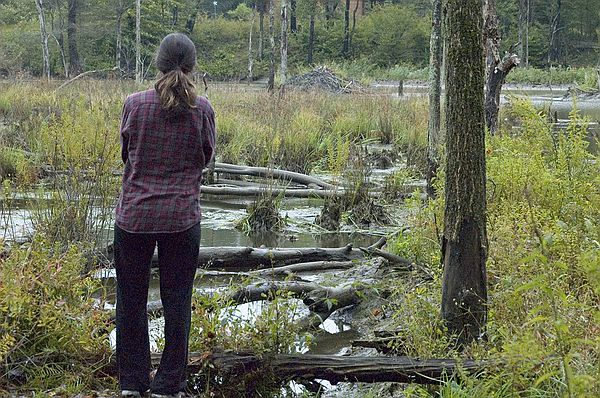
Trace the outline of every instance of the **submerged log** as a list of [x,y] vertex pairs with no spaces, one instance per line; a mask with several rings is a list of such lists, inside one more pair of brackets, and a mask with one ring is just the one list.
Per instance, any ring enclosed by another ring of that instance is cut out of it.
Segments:
[[[366,383],[385,382],[391,382],[433,384],[441,383],[457,373],[459,369],[464,373],[471,374],[498,365],[498,362],[469,360],[459,361],[452,359],[420,359],[408,357],[362,357],[354,356],[266,354],[261,356],[251,353],[213,352],[211,353],[190,353],[189,357],[188,372],[193,373],[201,371],[207,362],[214,366],[225,381],[235,379],[250,372],[263,371],[267,374],[273,375],[283,382],[291,380],[326,380],[334,384],[341,382],[362,382]],[[157,365],[160,361],[160,354],[152,354],[152,363]]]

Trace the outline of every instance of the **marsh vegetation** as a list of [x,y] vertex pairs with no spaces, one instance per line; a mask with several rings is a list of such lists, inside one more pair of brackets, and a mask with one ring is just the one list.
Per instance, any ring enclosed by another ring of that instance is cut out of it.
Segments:
[[[368,230],[391,236],[386,250],[420,266],[409,272],[386,261],[368,262],[346,270],[316,273],[316,282],[323,287],[351,284],[362,300],[351,310],[340,310],[332,319],[346,320],[361,338],[376,339],[377,334],[387,330],[386,351],[420,358],[449,357],[498,360],[498,364],[474,376],[459,373],[434,388],[415,385],[390,385],[384,389],[415,397],[434,396],[594,396],[600,388],[599,359],[600,233],[600,164],[589,148],[587,120],[574,109],[566,128],[557,130],[547,116],[525,99],[513,99],[504,110],[500,134],[487,138],[489,259],[488,263],[489,317],[485,340],[469,345],[464,352],[456,352],[439,317],[441,272],[439,250],[444,194],[426,202],[418,193],[407,198],[404,186],[424,176],[427,112],[425,100],[417,97],[400,99],[387,95],[338,95],[289,91],[280,97],[242,87],[214,87],[207,93],[218,113],[219,161],[290,170],[318,176],[343,187],[347,195],[333,202],[317,201],[315,207],[329,209],[331,223],[319,226],[303,221],[295,233],[328,234],[327,229]],[[5,247],[0,255],[0,319],[1,389],[44,392],[68,396],[83,392],[115,389],[109,343],[111,284],[93,277],[90,253],[105,244],[119,185],[118,119],[123,97],[140,86],[122,82],[80,81],[57,91],[58,83],[4,83],[0,96],[2,195],[0,208]],[[236,287],[264,282],[265,277],[250,273],[215,280],[203,278],[211,293],[200,288],[195,300],[192,350],[210,352],[218,347],[258,353],[290,353],[304,350],[328,332],[301,328],[297,320],[308,313],[289,289],[275,290],[263,298],[270,302],[249,317],[229,301]],[[239,388],[263,394],[283,394],[277,375],[249,374],[241,385],[226,381],[206,362],[195,381],[217,394],[240,394]],[[11,242],[11,216],[25,201],[34,233],[27,243]],[[280,235],[289,234],[281,205],[286,199],[272,197],[268,205],[257,201],[252,210],[268,208],[269,215],[258,228],[240,218],[249,231],[275,223],[281,225]],[[379,187],[373,185],[381,159],[371,150],[384,142],[391,166]],[[341,385],[328,394],[367,396],[385,387]],[[344,348],[356,354],[370,351],[364,348]]]

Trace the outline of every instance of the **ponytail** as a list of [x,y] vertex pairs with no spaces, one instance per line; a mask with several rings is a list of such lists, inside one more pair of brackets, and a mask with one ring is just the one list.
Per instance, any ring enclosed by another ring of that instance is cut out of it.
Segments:
[[155,85],[155,89],[159,96],[162,107],[168,111],[179,111],[196,107],[196,96],[197,98],[196,88],[191,78],[178,67],[162,75]]

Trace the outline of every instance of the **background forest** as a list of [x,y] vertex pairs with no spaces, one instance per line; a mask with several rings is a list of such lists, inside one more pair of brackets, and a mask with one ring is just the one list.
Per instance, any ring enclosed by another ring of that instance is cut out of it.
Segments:
[[[351,64],[358,77],[425,78],[426,72],[409,74],[428,65],[431,4],[430,0],[402,0],[386,1],[294,0],[290,2],[288,63],[292,73],[313,64],[336,63],[347,66]],[[268,28],[268,1],[211,0],[143,0],[141,4],[142,63],[148,67],[158,41],[168,32],[179,31],[189,33],[199,49],[199,69],[215,79],[243,79],[247,74],[249,39],[252,30],[252,50],[256,59],[253,75],[257,79],[267,75],[270,46]],[[75,75],[82,71],[111,69],[117,66],[126,75],[133,76],[135,67],[135,2],[131,0],[38,0],[45,15],[49,44],[51,74],[55,77]],[[600,30],[600,0],[497,0],[503,50],[513,47],[522,58],[522,65],[536,68],[590,66],[597,65]],[[38,15],[34,0],[1,0],[0,5],[0,76],[40,76],[43,68]],[[279,5],[275,4],[275,50],[279,52]]]

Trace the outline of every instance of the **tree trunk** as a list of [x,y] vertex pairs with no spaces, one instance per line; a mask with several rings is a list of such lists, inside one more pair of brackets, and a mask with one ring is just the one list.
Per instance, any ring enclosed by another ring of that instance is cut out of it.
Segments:
[[42,49],[43,57],[43,75],[45,75],[47,79],[50,79],[51,72],[50,69],[50,58],[48,44],[48,34],[46,28],[46,24],[44,11],[43,6],[43,0],[35,0],[38,16],[40,27],[40,32]]
[[274,90],[275,70],[275,42],[274,31],[275,27],[274,18],[274,0],[269,0],[269,27],[270,53],[269,75],[267,89],[270,93]]
[[194,9],[188,18],[186,22],[186,30],[189,36],[192,34],[195,27],[197,16],[200,11],[201,7],[201,0],[197,0]]
[[562,4],[561,0],[556,0],[556,13],[554,17],[550,26],[549,45],[547,58],[547,62],[548,66],[551,66],[553,61],[557,61],[559,58],[559,47],[558,43],[559,41],[558,36],[561,29],[560,26],[561,8]]
[[290,30],[293,35],[297,32],[297,23],[296,10],[297,0],[291,0],[290,3]]
[[260,6],[259,13],[259,27],[258,48],[258,57],[260,61],[264,58],[264,4],[263,2]]
[[[359,8],[360,0],[357,0],[356,3],[355,7],[353,11],[352,18],[352,27],[350,32],[349,43],[349,47],[353,46],[352,45],[352,39],[355,31],[356,25],[356,16]],[[364,2],[361,3],[364,5]]]
[[531,19],[531,8],[530,1],[532,0],[524,0],[525,2],[525,19],[526,17],[525,26],[525,46],[524,51],[525,63],[525,67],[529,67],[529,27]]
[[174,5],[172,9],[172,17],[171,28],[175,28],[176,27],[178,23],[179,11],[179,7],[176,5]]
[[49,35],[55,40],[59,50],[63,67],[65,79],[69,77],[69,63],[67,57],[67,56],[64,51],[64,47],[63,43],[60,38],[58,38],[53,34]]
[[500,60],[499,51],[500,42],[499,31],[499,24],[496,9],[496,5],[495,0],[485,0],[484,15],[484,29],[486,60],[485,108],[485,119],[487,128],[492,135],[496,134],[498,127],[498,119],[501,89],[507,75],[513,68],[519,64],[519,57],[515,54],[508,55],[502,60]]
[[248,74],[247,78],[248,80],[248,84],[250,84],[253,80],[253,63],[254,61],[252,47],[252,41],[253,31],[256,13],[256,5],[253,10],[250,28],[249,32],[248,51]]
[[116,15],[116,42],[115,65],[120,72],[121,68],[122,44],[122,18],[124,10],[123,0],[117,0]]
[[518,66],[520,61],[516,54],[507,54],[497,65],[491,66],[491,70],[488,74],[485,87],[485,116],[486,126],[492,136],[498,131],[498,119],[500,100],[501,89],[507,75],[514,67]]
[[288,45],[288,9],[287,0],[281,0],[281,41],[280,45],[281,63],[281,84],[285,86],[287,75],[287,67]]
[[311,11],[309,26],[308,48],[307,61],[308,64],[311,65],[313,64],[313,53],[314,49],[315,31],[315,19],[314,10]]
[[350,41],[349,26],[350,4],[350,0],[345,0],[344,19],[344,35],[342,53],[343,57],[347,59],[349,56],[349,39]]
[[67,35],[69,58],[69,62],[70,66],[69,70],[70,75],[75,76],[79,75],[82,69],[79,58],[77,42],[77,17],[79,5],[79,0],[68,0],[68,14]]
[[487,255],[485,176],[485,135],[483,89],[484,84],[483,13],[481,0],[447,0],[445,25],[447,54],[446,63],[445,129],[446,135],[446,165],[444,231],[441,256],[444,266],[441,313],[451,335],[456,337],[459,347],[482,336],[485,325],[487,313],[486,263]]
[[443,54],[443,50],[441,33],[442,29],[442,0],[433,0],[432,19],[432,27],[430,41],[430,63],[429,86],[429,109],[428,132],[428,144],[427,161],[428,165],[427,174],[427,186],[426,191],[429,198],[435,198],[435,193],[433,186],[433,181],[436,176],[439,163],[439,154],[441,115],[440,107],[441,95],[441,69]]
[[136,31],[136,67],[135,71],[136,77],[136,82],[141,83],[143,74],[141,60],[141,0],[136,0],[136,28],[135,33]]

